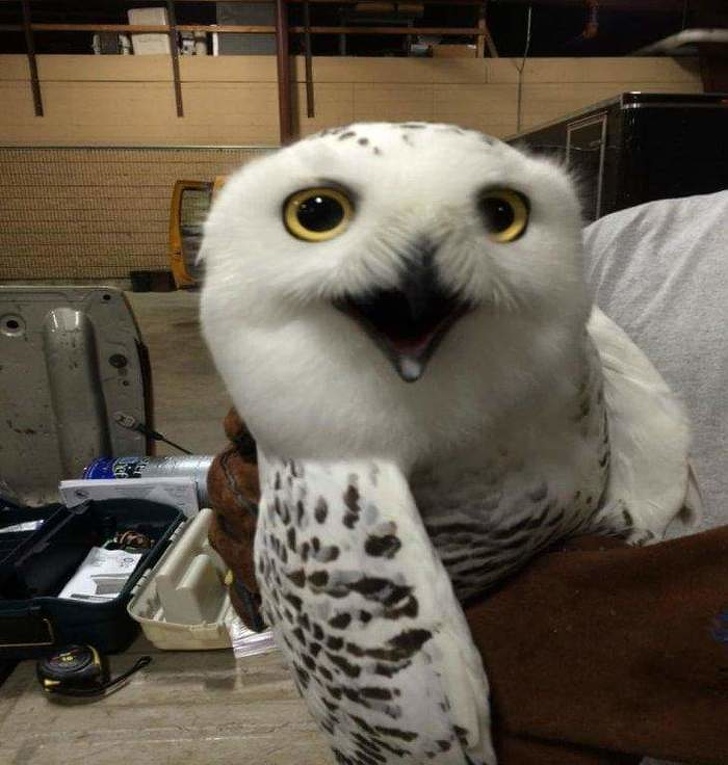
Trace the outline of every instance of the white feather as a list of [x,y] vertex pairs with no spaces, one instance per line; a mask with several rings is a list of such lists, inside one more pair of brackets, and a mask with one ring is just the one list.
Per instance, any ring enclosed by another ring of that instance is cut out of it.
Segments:
[[689,468],[690,426],[684,407],[649,360],[620,328],[599,309],[594,307],[588,327],[602,361],[612,457],[607,494],[608,501],[622,501],[633,516],[638,531],[646,530],[661,538],[668,525],[680,515],[693,522],[701,510],[699,496],[693,475]]

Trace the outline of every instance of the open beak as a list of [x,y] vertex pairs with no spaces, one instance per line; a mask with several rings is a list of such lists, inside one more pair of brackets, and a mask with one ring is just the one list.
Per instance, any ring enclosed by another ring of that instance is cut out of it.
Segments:
[[453,324],[471,308],[470,304],[445,291],[440,284],[434,267],[432,254],[428,252],[424,256],[410,261],[401,281],[399,288],[373,291],[360,296],[348,296],[334,301],[334,306],[357,322],[381,349],[404,381],[412,383],[421,377],[429,360]]

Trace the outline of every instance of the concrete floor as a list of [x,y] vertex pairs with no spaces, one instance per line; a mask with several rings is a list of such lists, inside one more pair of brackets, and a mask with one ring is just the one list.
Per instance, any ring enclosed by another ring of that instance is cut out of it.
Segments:
[[[0,765],[67,765],[74,762],[107,765],[154,762],[163,765],[210,765],[247,762],[253,765],[280,765],[289,761],[301,765],[326,765],[334,762],[325,743],[313,725],[277,653],[235,660],[232,650],[196,652],[159,652],[141,636],[126,654],[111,657],[112,677],[124,671],[142,653],[151,653],[155,660],[119,691],[95,703],[58,703],[46,699],[35,677],[35,662],[23,661],[0,689]],[[155,396],[155,427],[167,437],[198,454],[215,453],[225,444],[222,422],[230,403],[200,338],[197,317],[198,294],[188,292],[167,293],[132,293],[128,296],[151,356]],[[160,443],[158,454],[176,454],[172,448]]]

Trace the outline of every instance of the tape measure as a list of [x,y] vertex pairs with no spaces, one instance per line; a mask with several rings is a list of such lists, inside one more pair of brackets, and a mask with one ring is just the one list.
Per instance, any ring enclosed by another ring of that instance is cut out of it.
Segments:
[[71,645],[37,662],[36,669],[38,680],[46,693],[53,695],[92,698],[101,696],[118,687],[133,674],[151,662],[151,656],[143,656],[126,672],[111,681],[108,659],[91,645]]

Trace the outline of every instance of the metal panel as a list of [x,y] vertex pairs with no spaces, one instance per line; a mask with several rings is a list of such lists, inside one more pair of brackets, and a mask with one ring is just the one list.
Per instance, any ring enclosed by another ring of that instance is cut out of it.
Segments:
[[122,428],[113,421],[114,412],[124,411],[142,422],[147,420],[149,372],[143,343],[130,308],[121,290],[101,287],[0,287],[0,478],[28,504],[57,500],[57,486],[60,479],[78,477],[86,464],[99,455],[147,454],[146,438],[139,433]]
[[568,165],[589,179],[590,187],[584,187],[584,191],[588,191],[584,196],[584,215],[587,220],[595,220],[602,216],[602,203],[605,151],[607,140],[607,113],[603,112],[590,117],[566,124],[566,153]]

